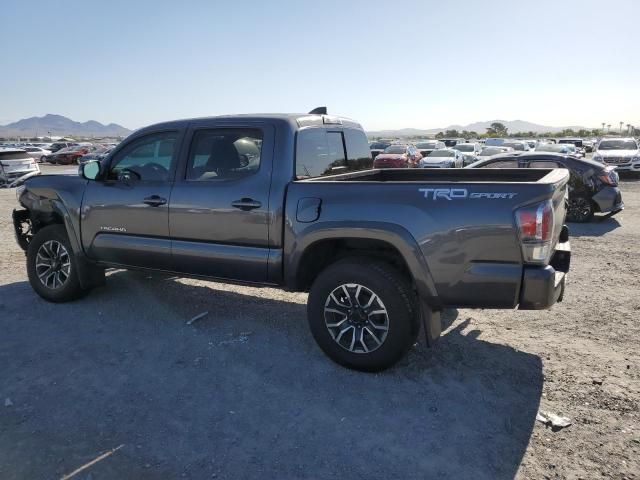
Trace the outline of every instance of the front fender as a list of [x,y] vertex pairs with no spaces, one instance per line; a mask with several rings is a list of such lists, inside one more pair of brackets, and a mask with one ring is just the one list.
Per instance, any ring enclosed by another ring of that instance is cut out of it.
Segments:
[[414,237],[405,229],[398,225],[385,222],[377,222],[363,221],[357,222],[345,221],[313,223],[294,232],[289,227],[285,236],[285,255],[284,272],[285,282],[287,286],[294,288],[301,260],[306,250],[318,242],[326,240],[353,239],[365,239],[382,241],[396,248],[404,260],[414,280],[419,296],[434,308],[439,308],[441,303],[437,294],[431,273],[421,250]]

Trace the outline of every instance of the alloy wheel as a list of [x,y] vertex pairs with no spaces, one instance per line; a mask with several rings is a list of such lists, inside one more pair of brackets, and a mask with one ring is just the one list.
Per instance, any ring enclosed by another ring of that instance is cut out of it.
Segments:
[[592,209],[591,205],[587,199],[582,197],[578,197],[569,200],[569,207],[568,212],[570,217],[578,221],[583,221],[589,218]]
[[42,244],[38,250],[36,257],[36,266],[35,264],[36,273],[40,281],[46,288],[53,289],[61,288],[69,278],[71,270],[71,261],[69,253],[63,244],[55,240],[49,240]]
[[334,289],[325,300],[324,315],[325,324],[335,342],[347,351],[354,353],[369,353],[378,349],[386,340],[389,328],[389,318],[387,310],[379,296],[371,290],[363,285],[350,283],[341,285]]

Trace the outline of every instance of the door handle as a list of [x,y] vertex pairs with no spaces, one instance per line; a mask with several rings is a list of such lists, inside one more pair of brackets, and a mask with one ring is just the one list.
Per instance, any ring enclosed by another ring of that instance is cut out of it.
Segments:
[[262,206],[261,202],[254,200],[250,198],[243,198],[239,200],[233,201],[231,205],[235,208],[245,211],[249,211],[258,208]]
[[155,207],[163,205],[167,203],[167,200],[157,195],[153,195],[149,197],[147,197],[142,201],[146,204]]

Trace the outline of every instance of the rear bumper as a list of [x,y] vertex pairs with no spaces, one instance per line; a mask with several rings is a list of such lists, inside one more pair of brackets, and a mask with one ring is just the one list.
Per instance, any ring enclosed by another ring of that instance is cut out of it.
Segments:
[[597,205],[601,213],[618,212],[624,208],[624,204],[622,200],[621,192],[618,187],[605,187],[592,197],[592,199]]
[[537,267],[535,266],[528,266],[524,267],[521,291],[520,296],[519,309],[526,310],[536,310],[549,308],[557,302],[562,301],[565,289],[566,275],[569,269],[571,253],[569,240],[564,243],[560,243],[556,246],[556,250],[552,259],[550,265]]

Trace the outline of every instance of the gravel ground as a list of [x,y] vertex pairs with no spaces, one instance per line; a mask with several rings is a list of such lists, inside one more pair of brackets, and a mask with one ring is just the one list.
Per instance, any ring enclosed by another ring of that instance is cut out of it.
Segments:
[[[331,363],[314,344],[305,321],[306,295],[125,271],[110,271],[106,285],[80,301],[58,305],[47,304],[33,293],[26,280],[24,255],[13,240],[10,211],[16,205],[14,191],[0,190],[0,259],[0,479],[57,479],[94,460],[98,460],[72,477],[85,479],[248,478],[360,478],[373,479],[452,478],[496,479],[511,478],[640,478],[640,363],[637,353],[640,313],[640,246],[640,180],[626,179],[621,185],[627,209],[615,217],[585,225],[572,225],[572,267],[565,300],[550,311],[534,312],[475,310],[447,311],[443,319],[446,329],[436,349],[427,349],[421,340],[397,367],[377,375],[349,371]],[[570,417],[573,425],[555,432],[535,420],[538,409]],[[205,310],[208,315],[189,326],[186,321]]]

